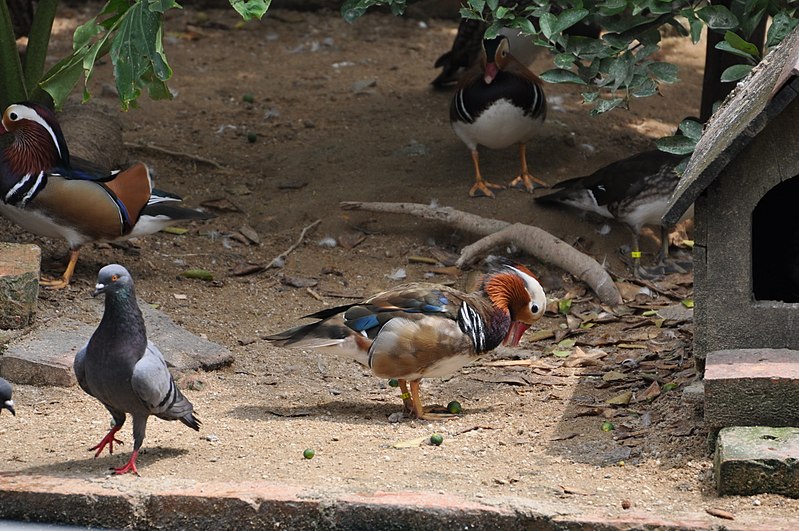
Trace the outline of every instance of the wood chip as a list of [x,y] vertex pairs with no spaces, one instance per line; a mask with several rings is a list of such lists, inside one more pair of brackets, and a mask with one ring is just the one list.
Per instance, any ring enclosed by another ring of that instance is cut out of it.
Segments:
[[711,515],[722,519],[733,520],[735,519],[732,513],[725,510],[714,508],[706,508],[706,512]]

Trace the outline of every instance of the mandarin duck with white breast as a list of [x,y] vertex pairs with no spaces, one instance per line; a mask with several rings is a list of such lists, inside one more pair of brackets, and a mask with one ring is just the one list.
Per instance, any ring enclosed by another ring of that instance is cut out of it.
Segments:
[[319,320],[267,337],[274,345],[304,348],[322,348],[351,357],[371,370],[376,377],[398,378],[406,410],[418,419],[436,419],[452,416],[425,410],[418,394],[421,378],[447,376],[502,344],[516,346],[527,328],[543,316],[547,304],[544,290],[534,275],[525,266],[504,264],[486,274],[478,291],[466,293],[444,286],[426,283],[405,284],[378,294],[361,302],[322,310],[306,317]]
[[480,62],[461,79],[450,106],[450,122],[454,131],[470,150],[475,172],[475,183],[469,191],[470,196],[482,195],[494,198],[493,189],[501,189],[505,187],[485,180],[480,172],[478,144],[493,149],[503,149],[518,143],[521,168],[519,175],[510,183],[510,187],[521,187],[532,192],[534,182],[547,186],[545,182],[535,177],[529,172],[526,155],[526,143],[534,137],[545,117],[547,108],[546,98],[539,78],[511,55],[508,38],[501,35],[483,42],[483,51]]
[[12,141],[0,153],[0,213],[30,232],[41,236],[66,239],[70,246],[69,262],[61,278],[41,281],[42,285],[52,288],[62,288],[68,285],[73,274],[81,246],[89,242],[116,241],[150,234],[183,220],[203,220],[214,217],[207,213],[177,206],[179,197],[153,188],[149,168],[141,162],[121,171],[101,171],[89,162],[70,158],[67,145],[54,113],[44,106],[27,102],[10,105],[4,112],[0,126],[0,135],[9,135]]

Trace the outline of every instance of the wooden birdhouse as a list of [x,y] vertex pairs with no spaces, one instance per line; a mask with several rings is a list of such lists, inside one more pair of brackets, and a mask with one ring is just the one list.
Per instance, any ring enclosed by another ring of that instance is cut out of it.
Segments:
[[[799,457],[799,429],[774,427],[799,427],[799,301],[799,27],[740,83],[709,121],[663,219],[665,224],[674,224],[692,203],[695,214],[694,281],[694,353],[700,367],[704,366],[704,407],[706,425],[719,435],[716,457],[717,486],[722,493],[751,494],[757,492],[775,492],[799,497],[799,483],[789,479],[780,484],[780,474],[761,474],[740,465],[724,448],[763,444],[745,457],[753,466],[771,459],[781,437],[792,438],[783,462],[786,479],[794,476],[791,460]],[[788,429],[794,431],[751,435],[759,430]]]

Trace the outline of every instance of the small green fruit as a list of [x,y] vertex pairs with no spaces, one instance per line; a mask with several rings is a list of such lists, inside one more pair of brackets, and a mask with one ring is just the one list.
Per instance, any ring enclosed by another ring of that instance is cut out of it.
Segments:
[[430,440],[431,444],[438,446],[442,444],[443,440],[443,436],[440,434],[435,434],[431,435]]
[[315,452],[314,450],[309,448],[309,449],[304,450],[303,455],[305,459],[311,459],[315,456]]
[[458,414],[462,413],[462,409],[461,404],[457,401],[452,400],[447,406],[447,411],[451,414]]
[[609,432],[615,430],[615,428],[614,424],[609,421],[604,421],[601,426],[601,430],[605,432]]
[[242,96],[242,100],[247,103],[253,103],[254,101],[254,97],[252,94],[246,93]]
[[248,134],[247,132],[247,138],[248,142],[253,143],[255,143],[257,140],[257,133],[253,132],[249,132]]
[[394,378],[393,378],[389,380],[388,385],[391,387],[397,387],[399,386],[399,382],[398,379]]

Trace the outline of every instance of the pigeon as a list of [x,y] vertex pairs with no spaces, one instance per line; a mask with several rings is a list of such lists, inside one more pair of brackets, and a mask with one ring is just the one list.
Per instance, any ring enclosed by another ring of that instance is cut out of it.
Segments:
[[8,381],[0,377],[0,412],[4,409],[8,409],[12,415],[15,415],[14,403],[12,399],[12,387]]
[[144,320],[136,300],[133,281],[129,272],[122,265],[110,264],[99,271],[94,297],[102,293],[106,296],[104,313],[100,324],[87,343],[75,356],[74,369],[80,387],[103,404],[113,417],[114,425],[100,443],[90,449],[98,457],[107,444],[112,455],[114,443],[123,444],[115,436],[125,422],[127,413],[132,414],[134,445],[132,454],[126,466],[114,469],[116,474],[132,472],[139,476],[136,462],[144,437],[148,418],[153,415],[165,420],[177,420],[199,432],[200,422],[193,413],[193,406],[177,387],[158,348],[147,340]]

